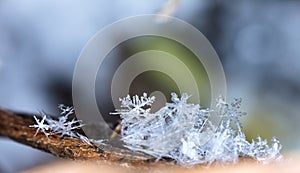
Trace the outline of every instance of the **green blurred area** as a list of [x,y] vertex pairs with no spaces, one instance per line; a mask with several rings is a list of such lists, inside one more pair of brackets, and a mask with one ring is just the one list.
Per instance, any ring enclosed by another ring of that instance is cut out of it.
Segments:
[[[184,83],[185,79],[184,78],[190,77],[194,78],[198,87],[198,93],[199,91],[201,105],[205,107],[210,107],[211,96],[210,83],[206,72],[202,64],[199,60],[191,51],[181,44],[173,40],[161,37],[155,36],[142,36],[142,37],[131,39],[128,46],[126,50],[128,54],[133,54],[137,52],[145,51],[150,50],[155,50],[167,52],[171,54],[183,62],[187,69],[189,69],[192,75],[193,76],[181,76],[179,81],[175,81],[173,80],[165,74],[157,72],[151,71],[139,75],[141,79],[136,81],[139,84],[132,83],[132,86],[135,86],[135,91],[131,89],[132,94],[137,94],[143,91],[152,92],[156,90],[164,92],[165,96],[169,99],[170,93],[175,92],[179,95],[178,82],[182,85],[191,85],[188,83]],[[160,61],[156,63],[165,64],[164,68],[170,68],[174,70],[180,75],[185,68],[178,66],[170,66],[168,61],[162,57]],[[189,91],[181,91],[190,94]]]
[[273,111],[269,109],[266,109],[262,107],[257,107],[254,109],[250,109],[252,110],[246,114],[248,114],[246,117],[242,118],[242,122],[244,127],[244,131],[246,135],[248,141],[251,141],[252,139],[256,140],[258,136],[260,136],[264,139],[267,139],[270,143],[270,139],[274,136],[278,137],[283,146],[283,151],[285,151],[293,147],[289,141],[293,139],[293,135],[291,134],[294,129],[290,126],[287,125],[288,121],[284,120],[282,116],[278,115],[278,113]]

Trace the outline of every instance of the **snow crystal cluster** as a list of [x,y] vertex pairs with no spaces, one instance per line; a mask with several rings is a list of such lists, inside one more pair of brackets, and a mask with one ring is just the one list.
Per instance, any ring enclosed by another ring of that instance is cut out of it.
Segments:
[[[210,164],[214,162],[223,163],[232,162],[236,162],[239,157],[249,157],[255,159],[260,162],[267,163],[273,160],[280,159],[281,157],[280,151],[282,147],[278,139],[273,137],[269,146],[266,140],[259,138],[248,142],[242,128],[239,118],[246,114],[239,110],[241,105],[241,99],[236,99],[233,103],[228,104],[220,97],[217,102],[215,110],[203,109],[200,105],[187,103],[189,96],[184,93],[180,99],[175,93],[172,93],[172,103],[166,103],[165,107],[154,113],[150,113],[151,105],[154,101],[155,97],[148,97],[145,93],[140,97],[136,96],[130,97],[130,96],[120,99],[122,108],[112,114],[119,114],[121,118],[121,135],[126,147],[137,152],[142,152],[153,156],[158,159],[163,158],[171,158],[175,160],[180,164],[187,166],[197,164]],[[208,118],[213,114],[221,117],[221,123],[216,126]]]
[[43,112],[43,117],[39,122],[39,120],[35,115],[34,118],[36,123],[37,124],[28,126],[36,129],[35,137],[37,135],[39,131],[43,132],[46,137],[50,135],[59,134],[61,137],[66,136],[76,138],[78,138],[85,142],[89,143],[89,139],[86,137],[74,131],[76,129],[80,129],[83,125],[81,120],[74,120],[76,119],[69,120],[69,116],[74,113],[74,111],[73,107],[69,106],[59,105],[58,107],[61,111],[61,116],[56,120],[49,117],[47,117]]

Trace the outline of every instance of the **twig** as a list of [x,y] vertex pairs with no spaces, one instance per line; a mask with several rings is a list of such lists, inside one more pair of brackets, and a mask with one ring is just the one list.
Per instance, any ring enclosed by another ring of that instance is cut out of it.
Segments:
[[[39,149],[59,157],[64,158],[75,160],[84,160],[99,161],[103,163],[108,163],[121,165],[124,164],[127,166],[150,165],[156,162],[154,159],[148,156],[141,154],[134,153],[123,149],[101,145],[95,145],[86,143],[80,140],[75,138],[65,137],[62,138],[58,135],[52,135],[47,138],[44,134],[40,133],[34,136],[36,129],[28,127],[34,123],[32,115],[16,113],[0,109],[0,135],[8,137],[16,141],[29,146]],[[159,165],[161,163],[165,164],[166,163],[161,161],[156,163]]]

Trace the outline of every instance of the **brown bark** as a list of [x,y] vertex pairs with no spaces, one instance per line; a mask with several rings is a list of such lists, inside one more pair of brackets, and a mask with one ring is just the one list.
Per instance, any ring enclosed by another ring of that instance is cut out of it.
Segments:
[[[104,163],[134,165],[150,165],[154,163],[154,159],[146,155],[133,153],[129,151],[122,149],[118,148],[99,145],[95,146],[95,145],[86,143],[80,140],[75,138],[65,137],[62,138],[58,135],[52,135],[47,138],[44,134],[40,132],[35,136],[36,128],[30,128],[29,125],[35,124],[33,119],[33,115],[20,114],[3,110],[0,110],[0,135],[8,137],[16,141],[29,146],[39,149],[59,157],[64,158],[75,160],[84,160],[99,161]],[[160,162],[155,164],[160,164]]]
[[293,162],[283,162],[276,164],[262,165],[247,159],[243,159],[237,164],[222,166],[213,166],[209,169],[204,168],[201,166],[196,166],[191,169],[184,168],[174,164],[171,162],[163,161],[155,162],[153,158],[147,156],[142,154],[138,155],[129,151],[117,148],[98,145],[96,146],[83,142],[78,139],[66,137],[61,138],[59,135],[52,135],[47,138],[43,133],[38,133],[35,137],[34,135],[37,130],[28,126],[35,124],[32,115],[20,114],[3,110],[0,109],[0,135],[8,137],[18,142],[47,152],[59,157],[71,160],[86,161],[89,162],[60,162],[31,169],[27,172],[49,172],[49,170],[53,170],[55,172],[97,172],[106,170],[109,172],[146,172],[150,171],[167,172],[209,172],[213,173],[220,172],[269,172],[299,172],[299,153],[294,157],[288,157],[293,158]]

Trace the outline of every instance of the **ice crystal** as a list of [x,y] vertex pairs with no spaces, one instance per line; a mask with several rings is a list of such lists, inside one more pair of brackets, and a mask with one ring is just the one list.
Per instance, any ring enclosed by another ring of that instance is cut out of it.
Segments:
[[38,120],[36,116],[34,116],[34,119],[37,124],[28,126],[30,127],[37,128],[35,135],[36,136],[40,130],[48,137],[49,134],[45,131],[48,131],[49,129],[49,125],[45,124],[44,124],[46,119],[46,115],[44,115],[41,121]]
[[41,121],[40,122],[36,116],[34,116],[34,117],[36,124],[34,125],[30,125],[29,127],[37,128],[35,135],[36,136],[37,135],[39,131],[41,131],[48,137],[49,135],[58,134],[62,137],[65,136],[73,137],[78,138],[89,143],[88,138],[74,131],[75,129],[79,129],[83,126],[82,122],[79,120],[74,120],[76,119],[69,120],[69,115],[73,114],[75,112],[74,111],[73,107],[65,106],[60,104],[58,108],[61,110],[61,116],[56,120],[49,117],[47,117],[43,112],[43,117]]
[[50,117],[49,117],[44,113],[42,113],[43,117],[40,121],[35,115],[34,118],[36,124],[28,126],[36,129],[35,137],[40,131],[47,137],[51,135],[58,134],[62,137],[66,136],[79,139],[82,141],[91,145],[94,144],[102,145],[106,145],[108,144],[108,140],[104,139],[91,139],[84,135],[77,132],[76,129],[79,129],[85,125],[86,124],[83,124],[81,120],[70,119],[70,117],[69,116],[73,114],[74,110],[72,106],[66,106],[62,104],[57,107],[61,110],[60,116],[61,115],[58,119],[54,119]]
[[[240,111],[241,99],[237,99],[231,104],[226,103],[222,97],[218,98],[215,110],[203,109],[197,104],[186,103],[189,97],[186,93],[180,98],[174,93],[172,93],[172,103],[166,103],[165,107],[154,113],[150,113],[151,105],[154,101],[155,97],[149,97],[144,93],[142,97],[134,96],[132,98],[128,95],[127,97],[120,99],[122,109],[116,110],[115,114],[119,114],[122,120],[121,135],[126,147],[137,152],[142,152],[153,156],[159,159],[163,157],[171,158],[175,160],[180,164],[187,165],[192,165],[202,163],[210,164],[214,162],[226,163],[229,162],[236,162],[240,156],[245,157],[250,157],[264,163],[281,158],[280,151],[282,147],[278,139],[273,136],[271,146],[267,145],[267,140],[262,140],[259,136],[257,141],[248,142],[245,135],[242,130],[242,126],[239,120],[240,117],[247,114]],[[221,119],[221,123],[215,127],[208,118],[213,114],[217,114]],[[207,142],[202,142],[209,137],[207,134],[211,134]]]

